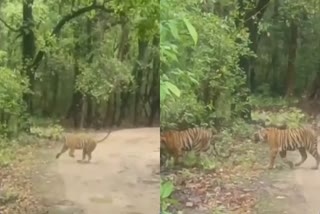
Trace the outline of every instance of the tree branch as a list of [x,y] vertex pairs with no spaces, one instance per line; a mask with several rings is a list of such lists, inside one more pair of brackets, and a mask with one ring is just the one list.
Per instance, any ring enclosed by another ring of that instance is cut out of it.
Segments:
[[[87,12],[94,10],[103,10],[103,11],[111,13],[114,12],[112,9],[108,9],[101,5],[96,5],[94,1],[90,6],[85,7],[66,15],[61,19],[53,29],[52,33],[51,31],[51,36],[55,36],[60,33],[60,32],[64,25],[73,19]],[[34,69],[36,70],[40,64],[40,63],[42,59],[45,54],[45,52],[44,50],[40,50],[36,55],[33,61],[27,68],[28,69]]]
[[21,28],[16,29],[12,27],[6,22],[1,18],[0,17],[0,22],[1,22],[10,30],[14,32],[20,32],[21,30]]

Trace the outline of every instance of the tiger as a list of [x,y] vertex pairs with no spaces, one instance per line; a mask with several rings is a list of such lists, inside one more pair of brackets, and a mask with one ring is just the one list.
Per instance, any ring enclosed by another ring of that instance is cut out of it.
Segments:
[[[283,129],[271,127],[260,130],[254,134],[254,143],[265,142],[269,144],[271,153],[270,162],[268,169],[273,169],[274,165],[275,159],[278,153],[284,162],[292,169],[299,166],[304,163],[307,158],[306,150],[314,157],[316,161],[316,165],[310,169],[318,169],[320,161],[320,157],[317,148],[317,136],[312,128],[291,128]],[[286,158],[286,151],[293,151],[298,150],[301,156],[301,161],[294,163]]]
[[227,158],[231,156],[231,151],[227,156],[223,156],[219,155],[216,149],[214,141],[215,135],[217,132],[214,128],[210,130],[203,128],[191,128],[181,131],[168,131],[161,134],[160,145],[161,153],[162,155],[164,151],[168,151],[169,154],[173,156],[175,165],[179,163],[182,156],[185,151],[189,151],[193,150],[194,152],[198,154],[201,152],[207,152],[212,146],[214,150],[216,156],[221,156],[219,157]]
[[82,148],[82,161],[85,161],[86,156],[88,156],[88,161],[89,163],[92,157],[92,153],[96,147],[97,144],[107,139],[111,132],[111,130],[110,130],[105,137],[100,140],[95,140],[90,136],[82,134],[82,135],[69,134],[64,136],[63,146],[60,152],[56,154],[56,159],[58,159],[62,154],[68,150],[69,150],[69,156],[73,158],[75,157],[74,155],[74,151],[77,150],[81,150]]

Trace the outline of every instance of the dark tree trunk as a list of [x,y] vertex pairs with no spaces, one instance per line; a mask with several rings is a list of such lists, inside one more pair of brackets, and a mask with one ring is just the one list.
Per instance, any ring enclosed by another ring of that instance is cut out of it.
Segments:
[[[87,22],[86,28],[87,40],[87,45],[86,52],[89,56],[87,59],[88,64],[91,64],[93,60],[92,48],[93,44],[93,38],[92,31],[93,23],[88,17]],[[86,102],[87,106],[86,110],[87,110],[86,114],[85,114],[87,118],[84,118],[86,128],[87,127],[91,127],[94,115],[93,100],[94,100],[92,96],[90,95],[85,96],[87,97]]]
[[72,99],[72,103],[69,109],[67,118],[73,118],[74,128],[79,128],[80,126],[80,120],[82,107],[83,101],[83,97],[82,93],[75,89],[76,81],[77,76],[80,74],[80,73],[78,65],[77,60],[75,61],[74,70],[75,74],[74,81],[74,87]]
[[[241,18],[243,19],[238,22],[238,26],[241,22],[245,24],[243,25],[249,29],[249,39],[251,42],[249,46],[250,50],[251,50],[256,54],[257,52],[259,40],[260,39],[258,33],[258,25],[264,14],[270,1],[271,0],[258,0],[254,9],[247,11],[243,0],[238,0],[238,1],[240,8],[240,12],[244,13],[245,15]],[[254,76],[252,76],[252,73],[254,73],[254,68],[253,64],[254,62],[254,58],[250,57],[241,57],[240,62],[240,67],[246,72],[247,82],[248,88],[252,91],[254,90],[253,85],[254,80]]]
[[[160,93],[159,95],[160,87],[160,64],[159,55],[158,53],[154,53],[153,60],[153,64],[152,68],[153,72],[153,79],[150,92],[150,97],[149,99],[151,100],[150,109],[150,113],[149,117],[148,126],[152,126],[156,115],[159,114],[160,114]],[[154,48],[158,48],[159,46],[160,40],[159,36],[155,36],[153,39],[153,46]]]
[[312,83],[311,88],[309,92],[308,99],[313,100],[318,100],[320,97],[320,65],[319,68],[315,78]]
[[[128,25],[125,17],[122,17],[121,26],[122,30],[121,39],[119,43],[118,58],[121,61],[127,59],[130,47],[129,40],[129,27]],[[117,120],[115,122],[117,126],[120,126],[122,122],[122,121],[127,115],[127,110],[129,98],[131,93],[125,91],[120,93],[120,103],[119,116]]]
[[[250,3],[248,1],[238,0],[239,10],[240,14],[240,18],[236,23],[238,27],[244,25],[249,31],[249,39],[251,42],[249,46],[250,50],[256,54],[257,52],[259,40],[258,29],[258,25],[264,14],[270,1],[271,0],[264,0],[252,1],[256,3],[254,8],[248,11],[246,8],[246,3]],[[254,91],[255,73],[254,66],[254,58],[246,56],[241,56],[239,64],[241,68],[242,68],[246,75],[246,81],[248,89],[252,92]],[[251,106],[249,105],[242,113],[241,117],[248,121],[251,121]],[[249,94],[242,93],[240,98],[242,102],[246,103],[248,98]]]
[[59,72],[58,72],[55,70],[54,69],[52,76],[52,80],[53,96],[51,102],[51,116],[55,116],[53,115],[57,113],[55,110],[57,106],[58,97],[59,81]]
[[[81,125],[81,117],[83,108],[82,107],[84,99],[83,95],[80,91],[76,89],[76,81],[78,77],[80,74],[80,69],[78,63],[78,59],[81,52],[81,47],[80,42],[76,40],[73,56],[74,58],[74,74],[73,85],[74,87],[73,92],[72,101],[71,105],[69,109],[67,118],[73,118],[74,128],[79,128]],[[78,27],[78,31],[74,31],[74,38],[77,38],[77,36],[81,30],[77,24],[75,27]]]
[[295,21],[291,21],[290,28],[290,37],[288,53],[288,58],[287,77],[287,91],[286,95],[288,96],[292,96],[294,91],[295,77],[295,64],[297,47],[298,39],[298,26],[296,22]]
[[145,64],[144,60],[145,58],[145,54],[147,50],[148,46],[148,41],[140,39],[139,38],[138,45],[138,57],[137,62],[134,67],[133,72],[134,77],[136,85],[134,109],[133,118],[133,124],[136,125],[138,116],[140,116],[141,112],[140,111],[141,108],[140,103],[142,97],[141,92],[141,88],[143,80],[143,73],[145,70],[144,68]]
[[[23,32],[22,37],[22,57],[24,68],[25,71],[29,79],[30,86],[30,90],[33,91],[34,90],[35,78],[34,70],[30,67],[28,66],[31,64],[35,54],[35,36],[33,30],[34,26],[33,11],[32,6],[33,8],[33,0],[24,0],[23,3],[23,28],[27,30],[21,31]],[[27,104],[28,110],[31,115],[33,113],[32,96],[30,93],[24,95],[24,100]]]
[[[273,34],[271,39],[273,48],[271,60],[272,68],[272,83],[271,85],[272,91],[278,91],[279,88],[278,87],[277,75],[279,67],[279,55],[278,40],[276,35],[274,34]],[[279,16],[279,0],[275,0],[274,4],[273,23],[275,25],[277,24]]]

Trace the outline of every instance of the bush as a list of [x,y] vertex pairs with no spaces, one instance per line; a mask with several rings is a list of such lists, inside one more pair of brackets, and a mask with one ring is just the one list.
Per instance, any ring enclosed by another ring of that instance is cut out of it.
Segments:
[[161,178],[160,187],[160,204],[161,214],[170,214],[168,211],[169,206],[176,203],[178,202],[170,197],[174,190],[174,186],[172,182],[173,181],[163,181]]
[[292,128],[299,127],[301,127],[302,124],[306,123],[308,118],[306,114],[303,113],[300,109],[293,107],[286,109],[282,109],[277,112],[263,111],[256,111],[252,112],[252,118],[253,120],[262,121],[268,126],[284,126]]
[[25,110],[25,105],[23,101],[23,97],[24,93],[28,92],[28,88],[27,79],[21,76],[19,72],[4,67],[0,67],[0,111],[1,115],[0,122],[0,132],[3,134],[7,134],[14,133],[18,131],[18,124],[23,121],[21,117]]

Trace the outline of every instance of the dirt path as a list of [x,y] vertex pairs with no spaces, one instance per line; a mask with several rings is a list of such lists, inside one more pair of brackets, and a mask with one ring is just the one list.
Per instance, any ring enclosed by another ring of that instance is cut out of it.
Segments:
[[[319,194],[320,186],[320,170],[313,170],[309,169],[316,163],[312,156],[308,154],[307,160],[300,166],[291,171],[286,165],[282,168],[275,169],[275,171],[270,172],[272,177],[264,181],[263,193],[259,195],[264,195],[259,201],[259,208],[257,214],[271,214],[275,213],[284,214],[299,214],[303,213],[310,214],[319,214],[320,212]],[[288,159],[292,160],[296,162],[300,161],[300,154],[296,151],[288,153]],[[279,156],[276,161],[281,161]]]
[[[303,196],[307,207],[308,207],[308,212],[306,209],[305,213],[315,214],[319,214],[320,212],[320,200],[319,194],[320,188],[320,169],[318,170],[310,170],[311,167],[315,165],[315,161],[313,157],[309,154],[308,153],[308,157],[305,163],[300,167],[295,170],[294,171],[294,181],[297,185],[300,191],[302,196]],[[294,154],[294,159],[299,160],[300,160],[300,158],[299,154]]]
[[[77,150],[75,159],[70,158],[67,153],[63,154],[59,160],[52,159],[60,148],[60,145],[50,151],[46,150],[42,151],[42,155],[45,160],[49,159],[49,163],[43,164],[43,170],[35,177],[34,181],[37,185],[36,190],[41,197],[43,202],[50,209],[49,214],[103,214],[107,213],[128,214],[146,214],[155,213],[159,208],[159,185],[160,181],[159,176],[159,128],[141,128],[121,130],[112,132],[106,141],[99,144],[93,154],[92,162],[89,164],[80,164],[75,161],[81,158],[81,152]],[[94,136],[98,139],[103,137],[104,133]]]

